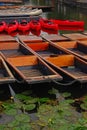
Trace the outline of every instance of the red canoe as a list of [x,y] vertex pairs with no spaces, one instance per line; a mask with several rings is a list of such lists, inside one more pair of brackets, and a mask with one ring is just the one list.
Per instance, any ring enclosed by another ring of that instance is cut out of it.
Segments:
[[25,20],[23,20],[19,23],[18,28],[19,35],[20,34],[25,34],[25,35],[29,34],[30,30],[30,23]]
[[41,25],[39,21],[35,20],[31,20],[30,24],[31,28],[31,33],[35,35],[39,36],[41,32]]
[[84,21],[68,20],[64,20],[56,19],[51,19],[51,21],[57,24],[59,28],[59,30],[73,30],[84,31]]
[[17,34],[18,24],[19,23],[15,20],[12,21],[7,24],[6,23],[6,28],[5,29],[8,34],[14,36]]
[[40,19],[41,27],[42,27],[42,31],[44,31],[50,34],[58,34],[58,25],[52,21],[50,20],[44,19]]
[[5,21],[1,21],[0,24],[0,33],[4,31],[5,31],[6,26],[6,22]]

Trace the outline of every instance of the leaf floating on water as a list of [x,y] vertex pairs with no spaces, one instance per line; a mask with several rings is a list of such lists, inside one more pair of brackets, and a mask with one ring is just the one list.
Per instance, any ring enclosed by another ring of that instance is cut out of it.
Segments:
[[15,109],[6,109],[4,112],[5,114],[10,115],[16,115],[17,114],[17,110]]
[[34,104],[30,104],[28,105],[24,105],[25,112],[26,111],[30,111],[34,109],[35,109],[36,105]]
[[71,93],[66,92],[61,95],[66,98],[66,97],[70,97],[71,95]]
[[8,125],[6,126],[11,127],[17,127],[19,124],[20,123],[16,120],[11,121],[13,122],[8,123]]
[[15,118],[17,121],[24,122],[30,122],[30,118],[29,115],[25,114],[19,114],[15,116]]

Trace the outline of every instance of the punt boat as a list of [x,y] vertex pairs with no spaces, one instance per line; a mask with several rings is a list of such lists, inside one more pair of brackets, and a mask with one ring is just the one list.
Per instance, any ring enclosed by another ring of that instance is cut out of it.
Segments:
[[72,54],[79,57],[80,58],[81,58],[86,61],[87,61],[87,41],[83,41],[85,40],[81,41],[69,41],[65,42],[67,41],[63,42],[55,42],[55,44],[59,47],[61,47],[65,50],[71,54]]
[[87,62],[86,62],[83,60],[73,55],[61,55],[57,57],[44,57],[44,60],[52,67],[57,71],[55,72],[57,72],[62,75],[64,80],[65,79],[78,82],[83,83],[87,83]]
[[9,68],[4,60],[0,54],[0,84],[9,84],[15,82],[15,79]]
[[44,57],[56,57],[60,55],[67,54],[65,51],[55,46],[55,44],[52,44],[48,42],[44,42],[34,43],[27,43],[29,42],[25,43],[25,44],[39,55],[39,56]]
[[70,34],[66,33],[68,34],[61,34],[71,40],[87,40],[87,36],[81,33],[68,33]]
[[28,49],[27,51],[27,47],[26,49],[22,44],[20,44],[15,41],[11,42],[4,42],[2,43],[4,44],[0,43],[0,52],[7,58],[13,57],[11,58],[16,57],[18,57],[23,56],[23,57],[27,55],[32,55],[32,54]]
[[[35,55],[24,46],[17,43],[4,43],[3,42],[3,47],[0,43],[0,48],[1,54],[4,59],[11,70],[18,83],[24,83],[33,84],[47,82],[53,82],[51,81],[56,80],[58,81],[62,80],[62,76],[61,76],[53,69],[39,57]],[[5,44],[7,45],[5,46],[4,46]]]

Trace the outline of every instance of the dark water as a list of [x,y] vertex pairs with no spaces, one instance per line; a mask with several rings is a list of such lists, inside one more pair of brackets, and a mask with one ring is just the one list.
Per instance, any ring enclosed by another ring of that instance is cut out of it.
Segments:
[[79,8],[74,7],[70,7],[65,5],[60,4],[56,2],[54,2],[50,0],[25,0],[24,4],[35,5],[50,5],[50,6],[54,5],[54,9],[51,11],[46,11],[45,9],[45,12],[43,12],[42,16],[51,19],[49,18],[62,19],[77,20],[83,20],[85,23],[85,31],[87,28],[86,24],[87,26],[87,10],[82,9],[82,10]]

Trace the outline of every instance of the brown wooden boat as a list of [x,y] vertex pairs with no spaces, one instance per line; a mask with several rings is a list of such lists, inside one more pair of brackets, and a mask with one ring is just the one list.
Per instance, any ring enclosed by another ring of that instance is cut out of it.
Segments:
[[72,54],[81,58],[82,58],[82,59],[87,61],[87,41],[83,41],[85,40],[81,41],[69,41],[65,42],[67,41],[63,42],[58,42],[54,43],[58,46],[56,47],[61,47],[70,54]]
[[64,36],[56,34],[51,34],[43,33],[45,34],[41,35],[42,38],[46,40],[47,39],[54,42],[57,41],[66,41],[70,40],[70,39]]
[[71,40],[81,40],[86,39],[87,41],[87,36],[81,33],[71,33],[67,34],[61,34]]
[[28,47],[29,48],[30,48],[38,54],[39,56],[44,57],[56,57],[60,55],[67,54],[68,54],[68,53],[64,51],[65,50],[59,48],[54,45],[56,44],[52,44],[48,42],[44,42],[34,43],[27,43],[29,42],[25,43]]
[[55,71],[46,63],[41,59],[39,57],[32,55],[34,56],[30,56],[22,57],[24,56],[18,57],[9,58],[5,59],[7,63],[10,67],[16,78],[18,82],[26,83],[31,84],[41,83],[46,82],[52,82],[52,80],[54,80],[58,81],[62,80],[62,76],[61,76]]
[[25,56],[26,58],[26,55],[33,55],[27,48],[26,49],[24,45],[17,43],[19,42],[13,41],[11,42],[6,42],[0,43],[0,50],[1,54],[2,54],[7,58],[14,57],[18,57],[23,56],[24,57]]
[[0,54],[0,84],[7,84],[15,82],[15,79],[13,75],[7,65],[4,60],[1,56]]
[[19,38],[23,41],[27,43],[28,42],[33,43],[38,42],[42,42],[44,40],[39,36],[34,35],[30,34],[32,35],[19,35]]
[[70,80],[74,80],[78,82],[85,83],[87,83],[87,62],[84,61],[79,58],[74,56],[75,55],[61,55],[57,57],[45,57],[44,59],[47,63],[51,65],[51,67],[53,67],[58,73],[62,75],[65,80],[67,77],[68,81],[70,78]]
[[23,83],[24,82],[31,84],[46,82],[52,82],[52,80],[62,80],[62,76],[61,76],[55,71],[46,63],[40,58],[32,53],[32,52],[28,50],[30,49],[25,48],[25,46],[16,42],[10,42],[12,43],[6,42],[2,44],[0,44],[0,49],[2,57],[4,58],[7,64],[11,70],[14,75],[15,79],[16,77],[17,82]]

